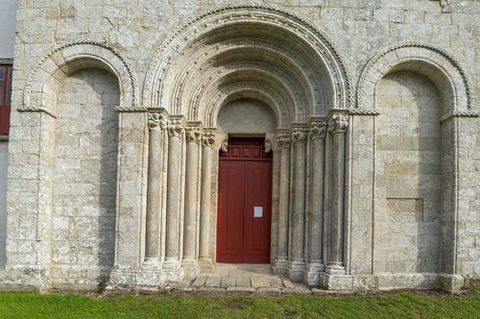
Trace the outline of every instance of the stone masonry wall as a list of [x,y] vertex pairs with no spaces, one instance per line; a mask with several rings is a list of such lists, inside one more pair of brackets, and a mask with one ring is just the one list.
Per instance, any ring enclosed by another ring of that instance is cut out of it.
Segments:
[[[119,94],[114,78],[103,71],[82,71],[66,79],[59,91],[57,108],[63,110],[56,120],[43,113],[19,113],[14,111],[23,104],[22,95],[31,70],[53,47],[79,39],[107,40],[128,57],[137,73],[139,92],[143,87],[146,71],[154,53],[179,26],[194,17],[225,5],[240,5],[238,0],[184,0],[165,2],[153,0],[106,0],[100,1],[78,0],[63,1],[19,0],[18,8],[13,90],[13,102],[9,179],[9,265],[45,264],[50,247],[46,244],[49,232],[48,221],[36,220],[36,205],[41,204],[50,182],[38,160],[53,161],[48,153],[34,148],[39,139],[50,141],[52,136],[40,136],[40,126],[48,127],[56,125],[57,146],[56,150],[53,211],[53,276],[59,285],[69,278],[78,282],[91,282],[112,265],[113,252],[116,138],[117,115],[114,110]],[[473,84],[472,91],[478,100],[480,93],[480,1],[382,0],[319,0],[301,1],[285,0],[265,1],[255,0],[248,3],[278,6],[309,20],[318,28],[324,31],[341,51],[351,72],[354,89],[360,74],[368,60],[381,50],[394,44],[408,41],[434,44],[455,55]],[[411,174],[404,175],[419,189],[429,189],[430,197],[405,203],[416,212],[423,205],[424,214],[403,222],[384,219],[383,228],[375,230],[375,243],[365,243],[372,230],[368,223],[352,231],[352,270],[368,274],[371,267],[361,267],[370,261],[372,246],[375,246],[375,271],[402,271],[435,272],[438,250],[435,246],[438,231],[435,219],[435,202],[440,196],[437,186],[440,182],[437,144],[434,140],[429,154],[418,155],[417,149],[411,149],[412,165],[406,165]],[[480,278],[478,237],[480,232],[480,185],[479,170],[480,120],[472,118],[459,120],[461,134],[459,190],[460,198],[458,246],[458,272]],[[380,147],[382,130],[392,128],[382,120],[392,116],[400,122],[415,120],[411,114],[398,114],[396,103],[407,109],[407,105],[422,111],[413,116],[428,115],[428,120],[412,123],[410,135],[395,133],[397,138],[404,136],[438,138],[440,132],[433,84],[412,73],[388,74],[379,88],[385,97],[392,88],[404,90],[408,103],[402,100],[386,105],[379,102],[377,137]],[[367,198],[363,203],[358,196],[352,201],[352,216],[360,221],[371,218],[370,199],[372,189],[367,189],[361,184],[353,193]],[[137,196],[143,182],[141,173],[137,171],[129,185],[136,185],[131,192]],[[364,128],[358,120],[354,127],[367,138],[371,136],[361,130],[373,126],[370,117]],[[378,213],[393,212],[404,204],[392,202]],[[360,175],[371,163],[365,160],[365,166],[354,164],[354,173]],[[384,161],[383,170],[388,166],[385,150],[380,149],[379,160]],[[137,115],[127,114],[124,125],[134,127],[130,120]],[[361,145],[360,137],[352,135],[351,145]],[[419,177],[429,175],[427,184],[418,185]],[[398,192],[392,188],[384,198],[393,198]],[[428,231],[428,239],[422,241],[418,232]],[[357,147],[353,156],[368,157]],[[423,155],[431,160],[429,165],[421,166]],[[411,235],[397,231],[400,223]],[[81,268],[87,272],[72,274],[68,271]],[[78,196],[76,203],[65,203],[73,196]],[[400,241],[404,250],[392,251]],[[398,158],[398,164],[407,164],[407,159]],[[411,87],[421,90],[415,93],[407,92]],[[366,186],[370,178],[370,172],[364,176]],[[391,172],[396,169],[398,165],[390,165]],[[401,186],[403,179],[392,183]],[[78,188],[75,183],[89,184]],[[390,263],[399,259],[400,266]],[[126,232],[124,236],[138,236]],[[81,113],[84,108],[92,112]],[[377,171],[382,175],[387,175],[385,171]],[[85,199],[86,205],[78,204]],[[73,134],[71,139],[65,133]]]
[[117,164],[118,119],[115,109],[119,99],[118,84],[112,75],[102,70],[94,70],[86,69],[67,77],[59,89],[57,104],[57,109],[60,115],[57,119],[54,200],[53,229],[52,282],[57,287],[67,283],[88,285],[100,280],[109,274],[113,265],[115,238],[115,219]]
[[441,155],[441,136],[439,118],[439,101],[435,87],[425,78],[408,71],[403,71],[390,74],[383,78],[377,90],[377,108],[382,112],[378,117],[376,130],[377,146],[376,176],[377,180],[376,197],[378,205],[375,212],[375,231],[374,272],[438,272],[439,259],[440,225],[439,221],[441,185],[440,165]]

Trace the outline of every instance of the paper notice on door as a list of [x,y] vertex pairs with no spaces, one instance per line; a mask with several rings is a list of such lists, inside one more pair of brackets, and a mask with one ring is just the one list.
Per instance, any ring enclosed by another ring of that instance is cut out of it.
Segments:
[[254,209],[254,218],[262,218],[263,216],[263,207],[259,206],[255,206]]

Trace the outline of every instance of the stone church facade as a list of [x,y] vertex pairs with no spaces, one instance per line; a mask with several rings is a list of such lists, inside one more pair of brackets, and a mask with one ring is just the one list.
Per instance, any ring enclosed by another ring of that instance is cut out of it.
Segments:
[[311,286],[335,290],[411,288],[461,289],[467,279],[480,277],[480,133],[476,100],[480,92],[480,3],[475,1],[401,1],[361,0],[275,1],[275,7],[259,3],[244,5],[231,1],[71,1],[65,2],[20,0],[18,5],[8,163],[6,269],[0,272],[0,286],[16,289],[93,289],[103,284],[115,288],[150,288],[190,279],[213,270],[217,262],[262,262],[271,264],[272,272]]

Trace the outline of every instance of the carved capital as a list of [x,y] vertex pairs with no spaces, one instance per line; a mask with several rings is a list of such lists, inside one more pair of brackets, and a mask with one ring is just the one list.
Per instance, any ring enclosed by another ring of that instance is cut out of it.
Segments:
[[197,127],[187,127],[186,130],[186,141],[189,142],[193,142],[199,144],[201,144],[200,143],[202,139],[202,134],[201,130]]
[[270,153],[272,150],[272,143],[269,139],[265,139],[264,150],[265,148],[265,153]]
[[331,117],[328,124],[328,128],[329,132],[333,135],[339,133],[345,133],[347,130],[349,124],[348,121],[348,117],[344,115],[338,114]]
[[181,137],[185,130],[184,123],[183,125],[182,121],[176,119],[172,119],[174,120],[171,120],[167,127],[168,133],[170,137]]
[[327,131],[326,123],[322,122],[313,122],[309,132],[309,136],[312,140],[319,139],[324,139]]
[[221,151],[226,153],[227,151],[228,153],[228,138],[225,138],[222,143],[220,149],[221,147]]
[[211,131],[204,131],[202,139],[202,145],[205,147],[213,148],[216,142],[215,133]]
[[304,128],[295,128],[292,133],[292,142],[295,144],[302,143],[306,143],[306,142],[308,135],[308,130]]
[[163,130],[167,128],[168,124],[168,120],[166,115],[161,113],[148,113],[148,126],[150,130]]
[[279,133],[277,136],[277,144],[280,150],[281,149],[286,149],[290,148],[291,142],[291,137],[289,133]]

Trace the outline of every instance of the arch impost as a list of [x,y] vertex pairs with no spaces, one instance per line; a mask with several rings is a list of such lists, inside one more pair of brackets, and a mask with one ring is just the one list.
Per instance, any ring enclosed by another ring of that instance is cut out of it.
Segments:
[[168,111],[164,108],[160,107],[145,107],[141,106],[137,107],[128,107],[118,106],[115,108],[117,112],[122,113],[141,113],[160,112],[164,112],[168,115]]
[[18,113],[19,112],[37,112],[44,113],[54,118],[58,117],[57,116],[56,113],[46,108],[39,107],[24,106],[17,108]]
[[480,112],[468,112],[457,111],[446,114],[440,117],[440,122],[443,122],[452,118],[458,117],[463,118],[476,118],[480,117]]
[[351,115],[366,116],[377,116],[381,114],[381,112],[377,110],[373,109],[369,109],[359,108],[357,109],[349,109],[349,112],[347,112]]

